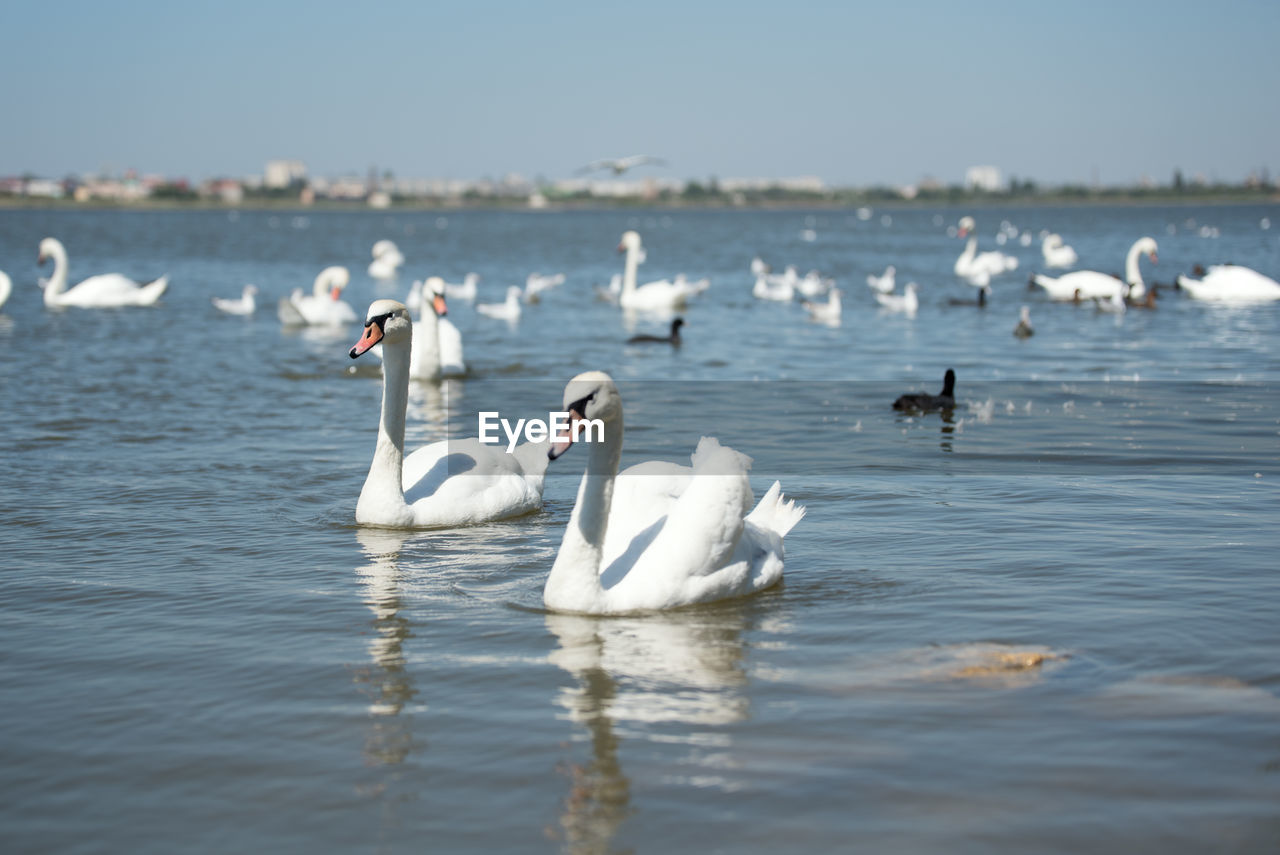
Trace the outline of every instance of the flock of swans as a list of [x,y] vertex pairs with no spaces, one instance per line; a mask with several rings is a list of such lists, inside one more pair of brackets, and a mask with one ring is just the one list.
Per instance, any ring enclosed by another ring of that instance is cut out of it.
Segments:
[[[624,438],[623,398],[609,374],[588,370],[567,382],[561,403],[571,422],[601,423],[604,435],[584,445],[584,471],[558,553],[544,586],[544,604],[553,610],[601,615],[669,608],[758,592],[777,583],[783,575],[784,538],[804,516],[805,508],[784,497],[776,481],[757,502],[749,485],[750,457],[703,436],[687,464],[650,460],[619,471]],[[362,333],[348,354],[353,360],[372,352],[382,361],[382,402],[373,457],[354,512],[359,524],[389,527],[453,527],[521,517],[540,509],[547,466],[568,452],[573,441],[554,435],[507,450],[476,438],[443,440],[406,453],[405,436],[410,383],[466,374],[461,334],[447,317],[447,298],[475,301],[479,277],[472,272],[459,284],[434,276],[415,283],[404,301],[375,299],[365,312]],[[119,274],[96,275],[69,288],[67,251],[57,239],[42,240],[38,260],[53,259],[53,275],[41,282],[46,306],[88,308],[154,305],[169,287],[166,275],[144,285]],[[1129,248],[1123,278],[1087,269],[1030,278],[1053,301],[1097,300],[1100,310],[1118,311],[1150,299],[1140,270],[1141,258],[1156,262],[1156,241],[1143,236]],[[625,256],[622,273],[598,296],[628,310],[675,313],[709,288],[709,281],[679,277],[638,283],[638,269],[646,257],[639,233],[627,230],[617,248]],[[752,260],[753,295],[763,301],[790,302],[800,297],[812,321],[839,325],[842,293],[833,280],[813,270],[802,277],[793,265],[777,275],[759,258]],[[278,302],[277,313],[282,324],[346,326],[359,318],[342,296],[351,279],[348,268],[333,265],[317,274],[310,294],[298,289]],[[1178,276],[1178,286],[1194,299],[1230,303],[1280,300],[1280,283],[1245,267],[1218,264],[1198,278]],[[953,269],[957,277],[975,287],[982,305],[994,279],[1017,269],[1018,259],[998,251],[978,252],[974,218],[963,217],[954,233],[968,240]],[[515,321],[525,305],[565,281],[563,275],[534,274],[521,286],[509,286],[504,302],[474,304],[479,315]],[[914,315],[920,307],[918,284],[908,281],[899,292],[895,266],[867,277],[867,284],[882,310]],[[899,411],[930,412],[955,407],[955,373],[948,368],[940,394],[903,395],[892,406]],[[378,241],[368,273],[379,280],[394,277],[406,259],[393,242]],[[1069,269],[1078,263],[1078,254],[1054,233],[1042,245],[1045,268]],[[247,316],[256,310],[258,289],[248,284],[238,298],[211,298],[218,311]],[[679,343],[683,318],[675,317],[668,336],[635,336],[628,343]],[[1013,334],[1023,339],[1034,334],[1025,305]],[[12,291],[9,277],[0,272],[0,306]]]

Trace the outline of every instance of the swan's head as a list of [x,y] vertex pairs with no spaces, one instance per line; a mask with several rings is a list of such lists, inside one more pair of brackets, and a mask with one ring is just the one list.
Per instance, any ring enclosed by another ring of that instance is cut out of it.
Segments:
[[623,233],[618,246],[618,252],[637,251],[642,247],[640,234],[632,229]]
[[37,264],[43,264],[45,260],[51,257],[56,257],[63,252],[63,248],[60,242],[56,238],[46,237],[40,243]]
[[445,297],[445,284],[442,278],[437,276],[427,277],[422,286],[423,295],[430,297],[431,305],[437,316],[442,317],[447,316],[447,307]]
[[398,247],[391,240],[383,239],[375,243],[372,248],[372,257],[376,259],[387,253],[394,252],[398,252]]
[[507,290],[507,301],[518,301],[523,293],[522,289],[518,286],[509,286]]
[[[590,371],[575,376],[566,386],[563,398],[563,410],[570,414],[570,434],[572,438],[572,424],[584,420],[590,421],[598,419],[608,424],[621,416],[622,406],[620,396],[612,379],[608,374],[600,371]],[[568,441],[554,441],[548,452],[548,459],[555,460],[573,444],[571,437]]]
[[914,294],[918,292],[918,288],[917,284],[913,282],[909,282],[904,288],[904,292]]
[[1140,253],[1145,254],[1153,264],[1157,262],[1157,243],[1153,238],[1147,237],[1143,237],[1136,244]]
[[407,307],[397,301],[388,299],[380,299],[371,304],[368,310],[361,338],[349,351],[349,357],[355,359],[379,343],[385,342],[389,344],[410,341],[412,334],[412,324]]
[[1063,244],[1063,240],[1059,234],[1051,233],[1044,238],[1042,245],[1047,248],[1053,249],[1061,247]]
[[971,216],[964,216],[959,222],[957,232],[958,237],[964,238],[971,232],[976,231],[976,222]]
[[316,281],[316,293],[320,292],[327,288],[331,299],[335,301],[340,299],[342,290],[349,284],[350,274],[347,268],[342,266],[333,266],[323,269],[318,275]]

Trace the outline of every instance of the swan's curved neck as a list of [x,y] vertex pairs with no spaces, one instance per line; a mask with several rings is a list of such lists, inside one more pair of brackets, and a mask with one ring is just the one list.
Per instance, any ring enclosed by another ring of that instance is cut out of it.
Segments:
[[636,247],[629,245],[626,250],[625,262],[622,286],[622,293],[629,295],[635,292],[636,284],[638,263],[638,251]]
[[62,293],[66,288],[68,268],[68,263],[65,249],[59,244],[54,244],[48,254],[52,257],[54,264],[53,271],[47,283],[44,293],[46,304],[52,298]]
[[313,285],[313,295],[321,298],[329,296],[331,275],[327,269],[318,274]]
[[580,485],[575,505],[560,548],[544,589],[544,600],[559,611],[594,611],[603,593],[599,578],[615,480],[618,469],[622,446],[623,422],[620,416],[606,422],[603,441],[588,444],[589,454],[586,470]]
[[1141,240],[1132,246],[1129,251],[1126,260],[1126,283],[1132,288],[1135,286],[1143,286],[1143,282],[1140,270],[1139,259],[1142,253],[1141,246]]
[[383,397],[377,442],[372,462],[358,501],[356,514],[357,522],[383,524],[412,524],[412,512],[404,501],[402,473],[411,348],[407,342],[383,343]]

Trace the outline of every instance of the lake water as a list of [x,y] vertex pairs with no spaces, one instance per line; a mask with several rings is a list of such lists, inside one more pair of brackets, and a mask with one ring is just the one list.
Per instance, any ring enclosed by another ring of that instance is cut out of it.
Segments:
[[[1128,245],[1145,233],[1159,240],[1159,265],[1142,264],[1146,280],[1167,283],[1196,264],[1232,261],[1280,274],[1280,205],[1213,207],[1105,207],[844,211],[301,213],[0,211],[0,261],[16,291],[0,312],[0,539],[4,572],[0,586],[0,837],[7,852],[892,852],[1275,851],[1280,843],[1280,338],[1280,304],[1226,310],[1161,289],[1159,308],[1115,317],[1026,291],[1043,228],[1061,232],[1087,268],[1120,272]],[[347,299],[360,315],[375,296],[404,296],[412,278],[479,272],[484,302],[536,271],[567,276],[513,327],[451,302],[472,373],[465,380],[413,388],[408,442],[473,433],[478,408],[529,416],[559,408],[564,381],[587,368],[611,372],[628,407],[624,465],[655,456],[684,461],[704,432],[752,456],[757,495],[776,478],[809,512],[788,537],[785,584],[754,598],[658,615],[595,619],[544,613],[540,593],[571,509],[585,454],[575,449],[552,466],[540,515],[453,532],[396,532],[356,527],[353,509],[372,454],[381,387],[379,366],[347,358],[357,326],[334,333],[282,329],[273,302],[333,263],[353,269]],[[645,236],[644,281],[683,272],[713,285],[688,311],[682,349],[624,346],[632,330],[662,331],[662,321],[632,319],[591,294],[622,266],[614,248],[627,227]],[[102,271],[173,280],[160,306],[148,309],[47,311],[37,289],[36,244],[50,234],[68,246],[72,282]],[[962,244],[945,231],[967,212],[978,217],[980,249],[993,249],[1002,219],[1038,234],[1014,273],[997,279],[987,308],[948,304],[975,296],[950,270]],[[801,307],[752,299],[752,255],[836,277],[845,294],[841,327],[813,325]],[[864,281],[890,263],[922,289],[916,318],[880,313]],[[955,414],[907,417],[888,406],[901,391],[937,389],[948,366],[959,376]],[[390,237],[409,259],[400,281],[377,284],[364,274],[373,242]],[[236,296],[247,281],[262,289],[259,313],[246,320],[216,313],[209,296]],[[1030,305],[1035,337],[1011,335],[1022,304]]]

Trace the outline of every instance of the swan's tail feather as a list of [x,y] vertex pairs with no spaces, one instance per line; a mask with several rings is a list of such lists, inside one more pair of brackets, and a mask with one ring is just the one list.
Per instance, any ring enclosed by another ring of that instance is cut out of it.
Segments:
[[1201,284],[1201,281],[1180,274],[1176,279],[1176,284],[1177,288],[1190,292],[1194,292],[1194,289]]
[[1041,287],[1050,291],[1057,280],[1052,277],[1045,276],[1041,274],[1036,274],[1032,276],[1032,283]]
[[806,512],[805,506],[796,504],[795,500],[785,499],[781,491],[780,482],[775,481],[757,505],[745,519],[749,522],[775,532],[781,537],[785,536],[804,516]]
[[160,298],[166,291],[169,281],[169,275],[165,274],[144,286],[143,287],[148,302],[154,302]]

